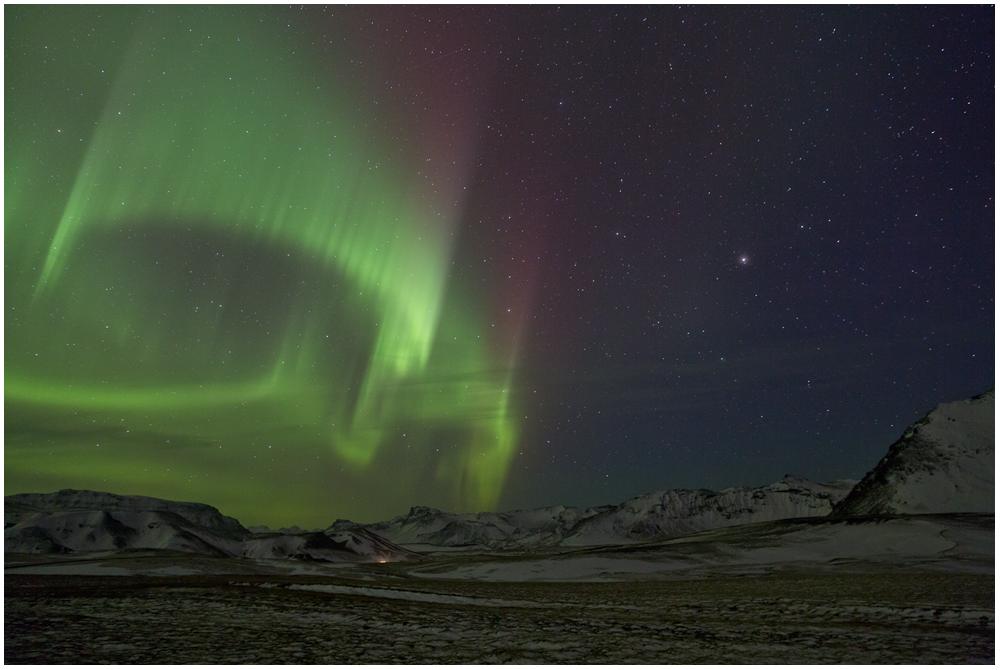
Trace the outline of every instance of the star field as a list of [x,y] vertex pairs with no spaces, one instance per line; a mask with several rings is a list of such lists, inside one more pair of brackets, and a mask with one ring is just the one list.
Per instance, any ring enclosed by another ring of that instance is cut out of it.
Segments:
[[374,522],[422,505],[460,511],[613,503],[653,490],[764,484],[791,472],[820,481],[864,475],[907,426],[936,404],[978,394],[994,385],[993,7],[301,7],[5,7],[5,11],[5,486],[8,492],[85,488],[210,503],[247,524],[325,526],[337,518]]

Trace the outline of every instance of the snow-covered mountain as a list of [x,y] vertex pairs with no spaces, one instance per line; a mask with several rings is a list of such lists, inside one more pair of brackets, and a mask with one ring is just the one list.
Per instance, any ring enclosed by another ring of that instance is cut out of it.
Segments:
[[901,438],[891,446],[888,453],[835,508],[835,515],[958,513],[971,512],[994,513],[995,463],[995,392],[991,391],[970,399],[939,405],[924,418],[906,430]]
[[407,515],[364,527],[398,544],[446,547],[481,547],[495,549],[523,549],[541,546],[584,546],[632,543],[656,538],[663,539],[726,526],[797,517],[827,515],[856,482],[845,480],[824,484],[815,484],[798,477],[787,476],[783,481],[758,488],[737,487],[718,492],[703,490],[676,490],[647,494],[619,504],[586,509],[557,507],[499,513],[452,514],[425,507],[413,507]]
[[90,491],[64,490],[50,494],[17,494],[5,497],[5,552],[28,553],[62,553],[135,549],[162,549],[217,556],[264,558],[290,558],[336,562],[409,560],[417,555],[353,524],[320,531],[272,531],[252,533],[233,518],[224,516],[215,508],[204,504],[169,501],[142,496],[126,496]]

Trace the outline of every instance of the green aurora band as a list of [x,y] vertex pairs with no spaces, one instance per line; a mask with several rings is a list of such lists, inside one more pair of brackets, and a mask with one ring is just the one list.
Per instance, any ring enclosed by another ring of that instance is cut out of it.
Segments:
[[[460,187],[450,184],[446,193],[426,193],[415,168],[422,159],[394,146],[369,126],[348,80],[322,73],[293,39],[276,35],[267,22],[236,18],[230,9],[200,10],[192,30],[194,9],[158,10],[139,20],[91,134],[63,210],[51,225],[24,175],[35,175],[26,155],[9,151],[5,180],[5,258],[48,246],[33,258],[33,286],[7,272],[5,482],[8,490],[48,484],[106,489],[204,500],[255,523],[321,522],[335,510],[364,516],[404,511],[413,499],[366,508],[359,497],[432,490],[423,500],[458,509],[491,509],[498,501],[519,435],[511,407],[511,364],[491,350],[472,300],[448,283]],[[268,490],[248,460],[277,447],[298,453],[272,463]],[[312,475],[293,475],[308,458]],[[339,493],[314,494],[325,482]],[[156,447],[174,441],[183,453]]]

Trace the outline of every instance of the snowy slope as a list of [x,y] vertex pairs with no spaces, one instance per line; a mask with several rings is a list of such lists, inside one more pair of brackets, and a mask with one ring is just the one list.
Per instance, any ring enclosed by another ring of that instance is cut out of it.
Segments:
[[826,515],[856,482],[846,480],[821,485],[788,475],[782,482],[756,488],[743,487],[727,489],[721,492],[680,490],[661,492],[638,497],[620,504],[586,509],[557,507],[499,513],[452,514],[425,507],[415,507],[406,515],[384,522],[365,525],[368,529],[398,544],[499,549],[522,549],[546,546],[581,546],[632,543],[657,538],[674,537],[725,526],[797,517]]
[[660,542],[623,546],[610,546],[526,556],[495,556],[488,560],[464,561],[446,557],[416,565],[409,573],[415,577],[491,581],[629,581],[637,579],[707,578],[784,573],[879,573],[900,571],[993,574],[995,561],[994,523],[992,515],[957,514],[953,515],[914,515],[894,517],[792,519],[722,528]]
[[835,509],[834,515],[957,513],[968,512],[994,513],[995,461],[995,411],[994,390],[971,399],[939,405],[924,418],[906,430],[901,438],[891,446],[888,453]]

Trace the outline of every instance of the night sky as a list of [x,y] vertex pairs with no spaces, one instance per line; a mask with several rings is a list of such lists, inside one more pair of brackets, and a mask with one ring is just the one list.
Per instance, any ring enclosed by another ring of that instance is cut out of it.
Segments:
[[818,481],[864,476],[909,425],[938,403],[965,398],[994,387],[994,7],[346,7],[7,7],[5,11],[5,456],[4,493],[82,488],[209,503],[246,524],[325,526],[340,517],[365,522],[391,518],[418,504],[454,511],[609,504],[655,490],[767,484],[791,472]]

